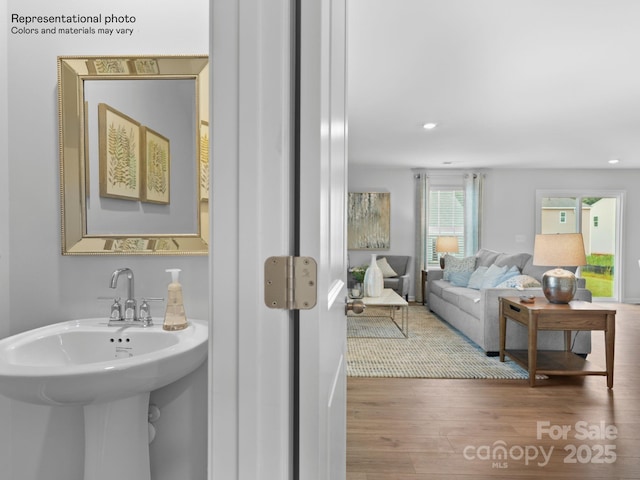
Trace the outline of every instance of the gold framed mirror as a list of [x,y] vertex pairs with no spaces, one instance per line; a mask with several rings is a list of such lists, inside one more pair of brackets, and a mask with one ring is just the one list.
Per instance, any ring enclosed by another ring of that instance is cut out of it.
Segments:
[[140,254],[147,255],[206,255],[208,251],[209,179],[209,120],[208,101],[209,64],[207,56],[60,56],[58,60],[58,81],[62,255]]

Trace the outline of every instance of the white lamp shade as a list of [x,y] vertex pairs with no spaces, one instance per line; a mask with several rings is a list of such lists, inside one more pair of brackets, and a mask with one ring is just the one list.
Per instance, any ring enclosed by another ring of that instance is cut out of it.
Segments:
[[459,251],[458,238],[453,236],[440,236],[442,237],[437,237],[436,242],[436,253],[456,253]]
[[583,238],[581,233],[569,233],[567,234],[540,234],[536,235],[534,248],[533,261],[533,265],[554,267],[567,266],[581,266],[587,264],[586,259]]

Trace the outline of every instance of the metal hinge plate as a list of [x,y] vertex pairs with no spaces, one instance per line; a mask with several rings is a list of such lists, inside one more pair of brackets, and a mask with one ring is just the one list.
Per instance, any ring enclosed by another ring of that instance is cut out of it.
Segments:
[[265,304],[270,308],[292,310],[312,309],[317,303],[317,263],[313,258],[309,257],[277,256],[279,257],[269,257],[264,264],[264,293]]

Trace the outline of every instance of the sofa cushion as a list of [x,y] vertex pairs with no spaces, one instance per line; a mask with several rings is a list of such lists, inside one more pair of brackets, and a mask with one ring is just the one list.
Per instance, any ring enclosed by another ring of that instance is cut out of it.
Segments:
[[528,275],[517,275],[503,281],[497,285],[497,288],[536,288],[541,286],[540,282],[536,279]]
[[462,310],[476,318],[481,319],[483,314],[483,307],[480,301],[481,294],[479,290],[473,290],[468,288],[463,291],[459,291],[458,307]]
[[507,270],[507,266],[500,266],[493,264],[488,269],[483,278],[482,288],[490,288],[495,287],[498,283],[501,277],[505,274]]
[[494,263],[499,266],[505,266],[510,267],[515,266],[521,271],[525,266],[527,262],[531,257],[531,255],[527,253],[520,253],[512,254],[500,253]]
[[527,262],[522,270],[522,273],[530,276],[540,281],[542,280],[542,275],[551,268],[547,266],[534,266],[532,257]]
[[476,292],[465,287],[457,287],[451,286],[442,290],[442,299],[451,304],[455,306],[459,306],[460,299],[464,297],[468,292]]
[[491,265],[495,263],[495,261],[500,254],[499,252],[494,251],[486,249],[480,249],[476,254],[476,267],[481,266],[485,266],[489,267]]
[[510,278],[520,275],[520,271],[518,267],[516,265],[512,265],[497,281],[497,282],[496,286],[506,281]]
[[429,292],[439,297],[442,297],[444,289],[452,287],[450,283],[441,279],[437,280],[429,281]]
[[472,289],[479,290],[482,286],[484,276],[487,271],[489,267],[485,266],[479,266],[471,275],[468,282],[467,287]]
[[448,281],[452,272],[473,272],[475,268],[476,257],[474,256],[467,257],[461,258],[456,257],[447,254],[444,258],[445,263],[443,279]]
[[467,287],[469,280],[470,276],[472,275],[472,271],[465,271],[457,272],[455,271],[450,273],[449,278],[449,282],[454,286],[463,287]]
[[386,258],[385,257],[378,259],[376,262],[378,266],[381,270],[384,278],[397,277],[398,275],[394,269],[390,266]]

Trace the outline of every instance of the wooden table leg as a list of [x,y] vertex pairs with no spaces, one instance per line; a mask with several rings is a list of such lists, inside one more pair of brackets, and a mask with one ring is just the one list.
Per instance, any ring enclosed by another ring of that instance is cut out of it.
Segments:
[[565,334],[564,336],[565,352],[567,352],[571,351],[571,335],[572,331],[570,330],[565,330],[564,333]]
[[500,362],[504,362],[505,358],[506,340],[506,318],[503,313],[503,303],[504,302],[500,301],[499,306],[499,358]]
[[538,313],[530,311],[528,339],[528,367],[530,387],[534,387],[536,381],[537,359],[537,355]]
[[607,314],[605,336],[606,361],[607,381],[607,385],[610,390],[613,386],[614,362],[615,338],[615,315],[611,314]]

